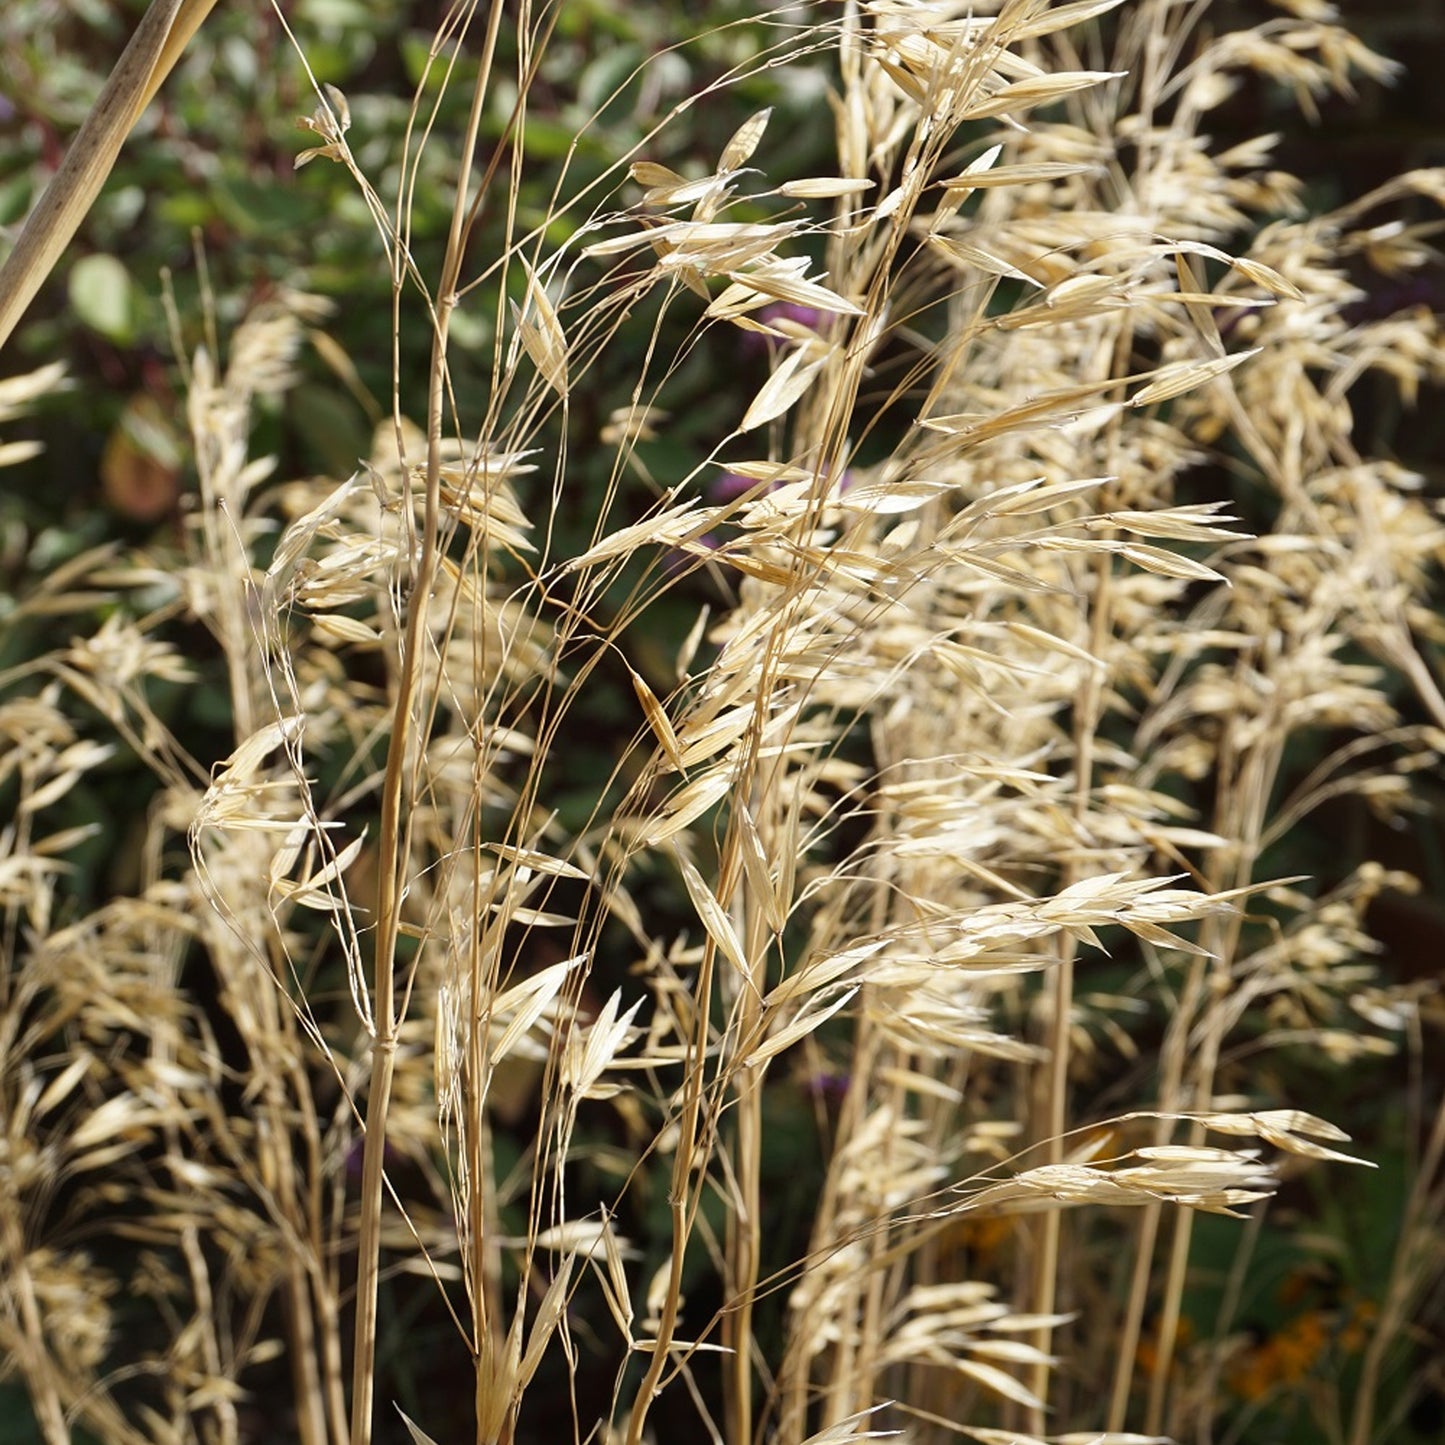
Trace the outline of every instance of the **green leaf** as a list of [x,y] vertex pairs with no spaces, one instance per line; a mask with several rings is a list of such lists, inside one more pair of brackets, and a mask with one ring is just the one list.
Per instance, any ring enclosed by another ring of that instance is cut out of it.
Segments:
[[69,278],[69,296],[76,313],[86,325],[114,342],[127,345],[134,337],[134,310],[133,285],[130,275],[123,263],[113,255],[98,253],[81,259],[72,267]]
[[213,187],[213,196],[219,214],[242,236],[284,236],[305,225],[306,214],[303,203],[294,190],[281,188],[269,180],[232,178]]

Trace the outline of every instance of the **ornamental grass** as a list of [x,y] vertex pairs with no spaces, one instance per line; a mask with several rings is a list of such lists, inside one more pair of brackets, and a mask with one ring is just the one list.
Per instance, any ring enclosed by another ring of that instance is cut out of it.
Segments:
[[[1316,1438],[1355,1445],[1391,1440],[1431,1383],[1424,1341],[1439,1329],[1442,1114],[1422,1076],[1413,1168],[1401,1184],[1392,1250],[1368,1300],[1315,1304],[1265,1352],[1241,1323],[1271,1219],[1371,1163],[1317,1107],[1330,1079],[1439,1046],[1433,994],[1382,969],[1366,913],[1402,874],[1317,846],[1321,809],[1355,798],[1381,819],[1404,816],[1445,745],[1434,586],[1445,528],[1419,473],[1357,440],[1350,396],[1371,375],[1408,400],[1441,377],[1445,346],[1429,309],[1363,315],[1361,275],[1427,268],[1445,173],[1417,170],[1323,210],[1260,134],[1220,147],[1211,128],[1242,84],[1305,106],[1395,72],[1313,0],[1282,1],[1242,29],[1172,0],[783,5],[717,90],[793,73],[825,77],[831,164],[780,177],[766,108],[684,157],[668,138],[711,93],[682,96],[640,146],[574,183],[577,136],[537,210],[525,137],[558,7],[451,5],[397,152],[363,133],[361,98],[318,86],[296,161],[348,171],[391,293],[398,363],[370,451],[351,475],[287,475],[255,440],[347,309],[299,285],[260,296],[241,319],[177,317],[195,491],[169,534],[83,553],[12,602],[6,626],[49,639],[0,676],[4,970],[0,972],[0,1353],[45,1445],[558,1441],[826,1445],[870,1438],[1011,1445]],[[68,861],[93,830],[66,801],[109,757],[125,755],[154,774],[125,892],[80,908]],[[223,699],[232,735],[210,754],[173,729],[159,698],[202,685]],[[418,262],[410,207],[444,160],[451,218],[439,267]],[[702,448],[680,422],[719,343],[744,361],[702,385],[723,420]],[[5,383],[6,417],[60,383],[55,370]],[[470,84],[459,134],[432,127],[443,93]],[[429,365],[403,366],[402,337],[422,337]]]

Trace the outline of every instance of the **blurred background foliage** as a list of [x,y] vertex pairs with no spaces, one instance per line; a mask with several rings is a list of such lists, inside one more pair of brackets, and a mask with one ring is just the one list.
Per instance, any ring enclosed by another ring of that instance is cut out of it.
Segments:
[[[296,169],[317,95],[275,11],[261,0],[219,5],[133,138],[79,237],[0,363],[5,375],[63,358],[71,385],[6,435],[42,440],[44,455],[5,473],[0,498],[0,681],[23,688],[25,663],[85,623],[75,616],[10,623],[15,605],[92,547],[144,544],[160,559],[178,539],[190,487],[178,356],[207,340],[207,293],[221,330],[283,284],[331,299],[335,311],[315,326],[301,384],[262,420],[255,450],[279,455],[279,475],[350,475],[390,408],[393,320],[390,283],[376,230],[349,173],[322,160]],[[555,212],[554,193],[603,195],[626,179],[617,159],[639,153],[685,174],[703,174],[748,114],[773,106],[765,163],[771,180],[826,172],[832,126],[822,65],[757,66],[769,53],[785,53],[814,11],[731,0],[565,0],[519,135],[511,133],[511,90],[498,86],[480,159],[507,174],[521,163],[520,231]],[[1313,1442],[1386,1267],[1413,1145],[1403,1060],[1358,1065],[1352,1079],[1326,1083],[1304,1055],[1284,1087],[1358,1136],[1380,1172],[1318,1170],[1291,1188],[1262,1231],[1241,1312],[1255,1339],[1220,1387],[1231,1398],[1241,1440]],[[1244,89],[1226,114],[1242,138],[1285,126],[1284,160],[1335,202],[1409,166],[1445,161],[1445,95],[1430,57],[1445,59],[1445,5],[1398,2],[1347,16],[1367,41],[1410,62],[1409,78],[1304,124],[1265,88]],[[0,226],[13,229],[30,209],[141,13],[146,0],[8,0],[0,9]],[[403,133],[446,0],[290,0],[283,10],[316,79],[347,95],[354,153],[385,201],[394,205]],[[1388,973],[1434,981],[1445,952],[1445,863],[1438,784],[1423,781],[1420,826],[1386,837],[1352,804],[1311,857],[1280,858],[1280,873],[1348,870],[1373,855],[1427,880],[1423,899],[1389,898],[1373,916]],[[667,435],[640,448],[646,467],[662,484],[689,473],[727,430],[729,378],[768,359],[716,329],[663,335],[660,354],[687,353],[667,389]],[[131,841],[153,784],[138,759],[118,756],[72,794],[76,820],[104,823],[71,889],[77,913],[131,884]],[[769,1235],[783,1259],[798,1251],[831,1081],[779,1078],[770,1106],[777,1128]],[[465,75],[443,89],[427,80],[438,114],[415,181],[410,238],[421,275],[437,274],[451,206],[452,145],[470,99]],[[1439,398],[1403,413],[1384,388],[1354,395],[1364,447],[1398,455],[1445,495]],[[231,748],[224,688],[203,685],[220,652],[178,620],[173,627],[202,684],[151,699],[158,713],[201,760]],[[498,296],[487,265],[497,252],[502,216],[490,214],[477,229],[468,279],[481,278],[455,318],[453,361],[459,396],[485,389]],[[631,656],[641,672],[666,681],[677,642],[701,602],[727,601],[704,572],[667,597]],[[614,764],[608,737],[636,716],[626,672],[618,671],[615,716],[590,712],[591,746],[570,750],[580,826]],[[399,1296],[391,1301],[396,1398],[408,1409],[449,1357],[417,1347],[421,1329],[447,1334]],[[1206,1223],[1191,1328],[1207,1336],[1238,1244],[1230,1222]],[[643,368],[641,351],[574,393],[570,423],[579,439],[595,436]],[[557,519],[559,545],[580,534],[608,477],[604,452],[573,445],[575,478]],[[1359,277],[1381,315],[1407,304],[1445,310],[1439,275]],[[402,410],[419,411],[430,338],[425,326],[402,326],[398,373],[416,384]],[[1399,1434],[1422,1445],[1445,1432],[1445,1377]],[[0,1393],[0,1442],[31,1439],[24,1424]],[[964,1240],[976,1267],[997,1242]],[[93,624],[122,603],[97,595]]]
[[[85,228],[7,360],[10,367],[63,354],[72,360],[80,392],[51,410],[52,419],[85,413],[84,429],[57,425],[55,439],[87,451],[52,452],[45,475],[71,478],[65,501],[91,502],[97,467],[112,511],[138,522],[157,522],[174,504],[178,484],[103,455],[125,416],[130,442],[166,466],[175,454],[156,437],[172,399],[171,340],[160,278],[169,277],[187,348],[200,341],[202,255],[225,323],[281,282],[330,297],[343,309],[330,337],[319,337],[312,378],[277,427],[284,466],[345,474],[369,451],[371,427],[389,410],[392,317],[388,276],[375,230],[352,180],[340,166],[293,164],[309,138],[297,123],[319,100],[274,11],[259,2],[218,6],[128,146]],[[600,197],[621,179],[617,158],[631,154],[686,96],[699,97],[645,148],[649,158],[676,167],[705,164],[747,114],[774,106],[768,168],[780,177],[803,172],[828,151],[831,125],[822,70],[792,64],[723,85],[730,73],[787,44],[798,23],[735,0],[698,6],[571,0],[561,8],[518,139],[510,134],[515,84],[496,85],[479,162],[506,175],[523,165],[518,229],[525,233],[551,213],[554,191]],[[416,86],[437,109],[411,194],[410,237],[421,275],[435,275],[452,206],[453,147],[470,101],[464,62],[443,89],[430,55],[433,32],[448,8],[433,0],[297,0],[285,10],[316,82],[338,86],[350,101],[356,158],[388,206],[395,206],[403,135]],[[15,0],[0,16],[0,225],[14,226],[30,208],[145,5],[142,0]],[[495,292],[474,289],[454,320],[459,389],[481,385],[489,367]],[[422,327],[402,331],[401,376],[422,376],[430,339]],[[501,216],[485,215],[473,247],[474,276],[496,255]],[[700,357],[696,394],[716,391]],[[498,69],[516,72],[504,34]]]

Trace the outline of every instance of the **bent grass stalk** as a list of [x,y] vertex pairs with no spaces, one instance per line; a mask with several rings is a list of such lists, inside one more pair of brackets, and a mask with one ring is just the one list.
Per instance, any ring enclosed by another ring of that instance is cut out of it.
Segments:
[[61,164],[0,270],[0,349],[5,344],[33,298],[66,249],[112,169],[124,141],[215,4],[215,0],[153,0]]

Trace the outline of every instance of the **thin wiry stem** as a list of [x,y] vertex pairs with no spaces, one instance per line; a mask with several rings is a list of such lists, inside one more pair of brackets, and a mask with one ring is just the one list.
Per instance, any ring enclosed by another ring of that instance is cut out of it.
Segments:
[[372,1010],[374,1019],[373,1064],[368,1093],[362,1179],[351,1433],[352,1445],[369,1445],[373,1428],[377,1300],[386,1126],[397,1048],[396,947],[400,931],[400,903],[409,869],[409,820],[404,814],[415,789],[412,753],[424,648],[429,647],[428,627],[431,599],[437,575],[442,443],[449,325],[464,257],[468,186],[503,9],[499,0],[490,9],[487,37],[460,159],[451,228],[438,287],[428,394],[427,453],[423,525],[408,601],[394,711],[381,796],[380,865]]

